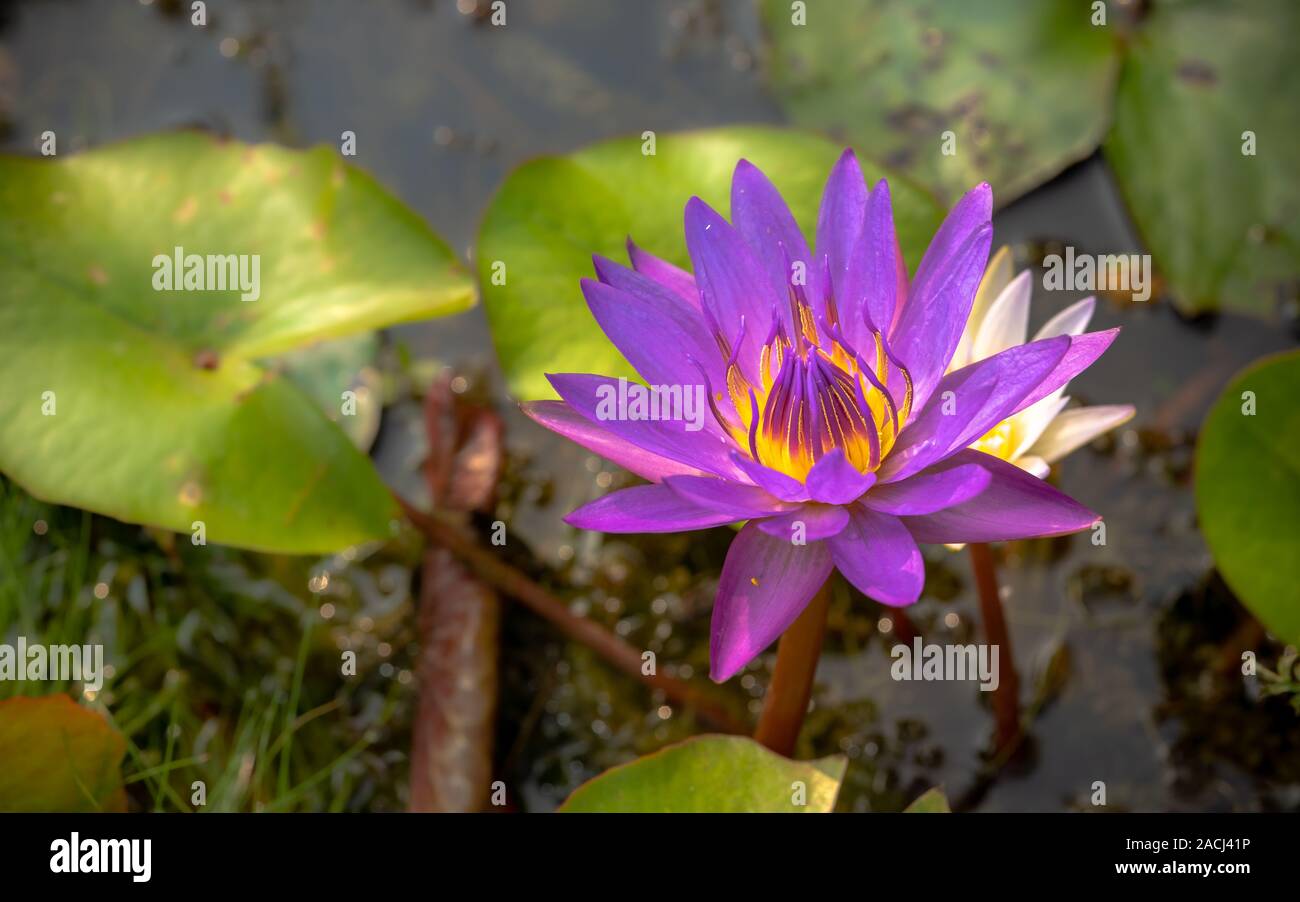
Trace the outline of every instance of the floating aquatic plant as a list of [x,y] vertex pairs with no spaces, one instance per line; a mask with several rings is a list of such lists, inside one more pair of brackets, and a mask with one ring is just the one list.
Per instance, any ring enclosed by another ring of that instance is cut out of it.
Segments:
[[1000,424],[1053,395],[1108,348],[1118,330],[1054,336],[1008,347],[950,373],[990,251],[992,197],[986,183],[969,191],[951,210],[910,279],[896,237],[887,182],[868,190],[854,154],[846,150],[825,185],[812,252],[773,184],[755,167],[742,159],[732,176],[732,224],[696,197],[685,206],[685,233],[694,276],[629,243],[630,268],[600,257],[582,288],[597,323],[657,394],[685,396],[699,387],[711,414],[702,421],[608,402],[627,387],[600,375],[547,374],[562,400],[526,403],[532,418],[651,482],[604,496],[568,515],[572,526],[613,533],[686,531],[746,520],[726,557],[713,610],[710,675],[719,682],[733,675],[792,624],[835,568],[869,597],[894,607],[913,604],[924,587],[924,566],[918,543],[984,542],[1063,534],[1089,528],[1099,515],[1001,457],[970,447]]

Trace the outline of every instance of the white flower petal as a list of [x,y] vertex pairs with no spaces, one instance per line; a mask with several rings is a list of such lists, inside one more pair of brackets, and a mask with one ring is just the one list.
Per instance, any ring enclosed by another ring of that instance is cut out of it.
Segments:
[[1050,466],[1043,458],[1031,455],[1023,457],[1015,461],[1015,464],[1022,469],[1040,479],[1045,479],[1050,471]]
[[992,257],[983,276],[957,350],[948,368],[949,371],[962,368],[972,362],[971,351],[976,336],[990,306],[1011,281],[1014,275],[1012,255],[1009,246],[1003,246]]
[[1034,341],[1063,335],[1079,335],[1085,330],[1095,308],[1095,297],[1089,296],[1062,310],[1048,321],[1035,336]]
[[1128,421],[1136,413],[1132,405],[1103,405],[1075,409],[1062,412],[1054,419],[1030,449],[1030,453],[1041,457],[1050,463],[1056,461],[1100,435]]
[[1027,336],[1029,310],[1032,291],[1032,273],[1028,269],[1017,276],[992,303],[983,319],[972,348],[972,362],[985,359],[1014,346],[1024,344]]
[[1027,454],[1047,428],[1069,402],[1070,398],[1064,394],[1063,387],[1015,415],[1016,427],[1013,433],[1019,441],[1010,458],[1013,462],[1023,455]]

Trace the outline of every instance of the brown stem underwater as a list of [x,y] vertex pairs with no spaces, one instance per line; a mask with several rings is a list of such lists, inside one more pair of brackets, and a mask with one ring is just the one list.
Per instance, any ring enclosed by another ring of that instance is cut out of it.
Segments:
[[997,750],[1001,752],[1011,747],[1019,737],[1020,729],[1018,676],[1015,669],[1010,635],[1004,618],[995,565],[990,547],[983,543],[973,543],[967,546],[975,579],[986,641],[998,648],[999,682],[993,698],[996,723]]
[[432,542],[450,550],[476,573],[479,578],[505,595],[518,601],[554,625],[567,637],[590,648],[616,668],[652,687],[660,690],[674,703],[692,708],[716,728],[728,733],[743,734],[748,728],[723,705],[695,686],[660,672],[644,674],[641,652],[598,623],[572,613],[566,604],[518,570],[465,534],[463,530],[435,514],[424,513],[399,496],[398,501],[410,521]]

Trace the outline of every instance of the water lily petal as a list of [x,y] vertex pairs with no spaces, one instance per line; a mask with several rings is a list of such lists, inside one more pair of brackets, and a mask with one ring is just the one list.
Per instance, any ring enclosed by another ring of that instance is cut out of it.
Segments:
[[[1118,335],[1120,329],[1115,328],[1104,331],[1088,333],[1069,337],[1070,347],[1053,370],[1039,385],[1036,389],[1024,398],[1012,413],[1017,413],[1065,386],[1072,378],[1092,364],[1110,345]],[[1057,341],[1059,337],[1043,341]]]
[[775,298],[788,298],[793,273],[791,267],[798,262],[802,264],[807,296],[817,310],[823,299],[819,287],[821,266],[815,266],[805,239],[788,207],[771,181],[751,162],[741,159],[735,168],[731,186],[731,212],[735,227],[749,245],[755,257],[766,272]]
[[990,429],[1014,413],[1024,397],[1036,391],[1044,379],[1053,373],[1070,346],[1070,338],[1062,336],[1011,348],[947,375],[938,385],[931,402],[900,435],[898,442],[879,472],[881,482],[896,482],[943,459],[981,437]]
[[974,360],[984,359],[1009,348],[1026,342],[1032,287],[1032,273],[1028,269],[1014,279],[990,306],[980,326],[972,351]]
[[651,482],[657,482],[670,475],[699,475],[703,472],[695,467],[658,455],[610,432],[602,426],[584,417],[562,400],[526,402],[520,406],[523,412],[541,425],[565,437],[592,452]]
[[737,452],[732,452],[732,463],[754,484],[763,488],[771,494],[782,500],[796,502],[807,501],[810,496],[805,485],[792,477],[757,462]]
[[850,503],[863,495],[876,481],[876,473],[862,473],[849,462],[842,448],[835,448],[815,463],[807,475],[805,482],[810,497],[813,501],[836,505]]
[[1068,410],[1059,414],[1049,424],[1027,453],[1039,456],[1049,463],[1058,460],[1102,434],[1123,424],[1134,416],[1135,408],[1131,405],[1099,405]]
[[615,435],[654,454],[721,476],[734,478],[740,473],[730,456],[734,447],[729,439],[710,429],[690,431],[687,423],[680,420],[638,420],[611,418],[606,416],[609,399],[616,398],[619,387],[619,380],[604,376],[585,374],[547,374],[548,379],[562,399],[581,415]]
[[753,385],[759,382],[759,357],[762,344],[766,339],[774,312],[790,327],[789,303],[784,296],[777,296],[765,272],[742,235],[699,198],[694,197],[686,204],[685,219],[686,242],[693,264],[704,311],[731,347],[743,374]]
[[862,350],[874,347],[874,340],[869,333],[861,313],[863,302],[872,324],[885,335],[889,335],[908,292],[908,274],[895,229],[889,185],[883,178],[870,190],[861,238],[858,243],[858,270],[862,272],[860,290],[855,287],[856,297],[846,299],[841,311],[846,337],[855,348]]
[[1095,308],[1095,298],[1089,296],[1075,303],[1056,314],[1043,326],[1035,336],[1035,340],[1063,335],[1078,335],[1082,333],[1090,320]]
[[763,532],[790,542],[798,535],[806,542],[818,541],[839,534],[849,523],[849,515],[846,507],[817,504],[805,504],[792,511],[759,521],[758,526]]
[[653,484],[622,489],[606,495],[574,511],[564,518],[564,522],[577,528],[610,533],[662,533],[695,530],[731,523],[739,519],[729,511],[710,510],[691,503],[665,485]]
[[629,258],[635,270],[667,288],[697,310],[701,310],[699,293],[693,276],[684,270],[642,249],[628,237],[627,248]]
[[865,274],[860,263],[862,255],[859,251],[868,200],[868,192],[860,166],[852,149],[846,149],[835,164],[825,185],[819,210],[815,243],[815,254],[818,261],[825,257],[832,284],[822,289],[832,295],[843,319],[860,305],[866,295],[863,281]]
[[898,518],[870,510],[859,504],[849,508],[850,525],[841,533],[827,541],[836,568],[864,594],[884,604],[899,607],[912,604],[918,600],[924,584],[924,561],[915,540]]
[[1004,245],[994,253],[986,268],[975,297],[961,341],[948,367],[950,371],[969,365],[975,359],[972,353],[975,338],[992,303],[999,297],[1015,275],[1013,258],[1009,247]]
[[740,520],[766,516],[790,510],[794,505],[781,501],[760,487],[713,477],[701,476],[676,476],[665,478],[664,483],[686,501],[703,508],[734,513],[733,520]]
[[722,389],[726,384],[725,366],[715,340],[709,335],[699,314],[683,301],[647,278],[627,269],[627,276],[642,283],[637,291],[624,291],[605,283],[587,279],[581,280],[581,287],[592,314],[606,335],[639,374],[650,384],[678,388],[700,402],[697,412],[702,422],[714,427],[718,425],[709,408],[707,396],[710,385],[722,393],[727,413],[733,410],[729,397]]
[[932,514],[901,517],[902,521],[917,541],[942,544],[1000,541],[1072,533],[1092,526],[1100,517],[1047,483],[1014,465],[978,451],[966,449],[953,456],[962,463],[976,463],[988,470],[991,478],[985,489],[965,502]]
[[831,557],[823,542],[800,545],[768,535],[751,522],[740,531],[730,547],[722,571],[712,617],[710,651],[712,680],[723,682],[741,669],[789,627],[824,583],[832,571]]
[[890,337],[897,357],[910,372],[914,388],[914,410],[922,408],[944,373],[961,339],[988,256],[992,233],[991,218],[992,197],[990,187],[985,183],[971,190],[956,204],[934,237],[921,261]]
[[1024,455],[1015,460],[1015,465],[1039,479],[1046,479],[1050,471],[1050,465],[1043,458],[1033,455]]
[[1028,451],[1051,422],[1069,402],[1070,398],[1064,394],[1063,388],[1026,408],[1012,418],[1014,422],[1013,436],[1017,441],[1017,445],[1005,459],[1014,462]]
[[898,482],[877,486],[862,499],[861,504],[869,509],[892,515],[918,515],[932,513],[961,503],[977,495],[987,487],[991,477],[986,469],[974,463],[963,463],[950,458]]

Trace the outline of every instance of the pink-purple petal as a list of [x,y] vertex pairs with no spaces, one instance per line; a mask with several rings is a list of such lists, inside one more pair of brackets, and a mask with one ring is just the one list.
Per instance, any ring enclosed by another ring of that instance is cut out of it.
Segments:
[[807,543],[829,538],[840,533],[849,523],[849,515],[846,507],[818,504],[806,504],[792,511],[758,521],[759,528],[769,535],[792,542],[798,535]]
[[986,488],[991,478],[987,470],[976,463],[959,461],[949,458],[901,481],[877,486],[863,497],[861,504],[875,511],[893,515],[918,515],[932,513],[961,503],[973,497]]
[[[707,332],[697,311],[647,278],[627,269],[627,276],[645,283],[640,290],[621,290],[612,285],[583,278],[581,286],[591,312],[605,334],[644,379],[651,384],[678,387],[683,391],[697,392],[703,403],[699,412],[711,423],[715,422],[705,397],[710,387],[725,387],[725,363],[721,358],[716,343]],[[728,410],[732,406],[724,392]],[[647,293],[651,285],[655,294]]]
[[577,528],[610,533],[660,533],[697,530],[734,522],[737,518],[727,511],[708,510],[689,502],[665,485],[653,484],[619,490],[606,495],[574,511],[564,518],[564,522]]
[[557,400],[527,402],[521,405],[522,411],[539,424],[635,474],[652,482],[657,482],[670,475],[700,475],[702,471],[697,468],[656,454],[612,433],[573,410],[566,402]]
[[1058,337],[1013,347],[949,374],[939,383],[929,403],[915,420],[903,430],[879,473],[881,483],[897,482],[945,458],[976,440],[1015,411],[1025,397],[1035,392],[1068,350],[1070,338]]
[[1105,352],[1118,335],[1119,328],[1072,336],[1068,336],[1070,344],[1065,354],[1053,369],[1040,383],[1037,388],[1020,401],[1011,414],[1018,413],[1065,385],[1075,376],[1088,367]]
[[707,476],[684,476],[665,478],[664,483],[685,500],[699,507],[732,513],[735,520],[763,517],[790,510],[793,505],[778,499],[758,486]]
[[903,517],[902,521],[917,541],[949,544],[1000,541],[1067,534],[1089,528],[1099,520],[1099,516],[1049,484],[1014,465],[978,451],[966,449],[953,456],[956,461],[976,463],[989,472],[990,480],[986,488],[963,503],[932,514]]
[[832,285],[822,285],[822,291],[833,296],[842,320],[858,308],[866,294],[863,285],[863,275],[859,252],[868,202],[868,192],[860,166],[852,149],[846,149],[834,166],[826,182],[819,210],[816,233],[815,254],[818,261],[825,259]]
[[803,502],[810,498],[806,485],[792,477],[757,462],[737,452],[732,452],[731,458],[734,465],[754,484],[763,488],[771,494],[784,501]]
[[820,276],[820,266],[815,266],[805,239],[788,207],[771,181],[751,162],[741,159],[735,168],[731,188],[731,212],[735,227],[750,247],[769,279],[773,296],[783,299],[788,296],[793,274],[790,267],[796,263],[802,263],[807,295],[816,309],[822,299],[817,287]]
[[918,600],[924,584],[924,561],[916,542],[898,518],[856,505],[849,508],[850,522],[845,530],[827,541],[836,568],[865,595],[884,604],[897,607],[910,605]]
[[809,496],[813,501],[836,505],[848,504],[862,496],[876,481],[876,473],[862,473],[849,462],[842,448],[834,448],[815,463],[807,475],[805,482]]
[[712,679],[720,683],[731,677],[781,635],[799,615],[832,571],[831,558],[823,542],[800,545],[768,535],[751,522],[740,531],[730,547],[722,572],[713,611],[710,650]]
[[610,377],[588,374],[547,374],[548,379],[562,399],[581,415],[615,435],[654,454],[721,476],[734,478],[740,473],[730,457],[734,446],[730,440],[714,429],[688,430],[686,421],[678,420],[603,419],[599,414],[602,391],[618,393],[619,381]]
[[741,234],[699,198],[693,196],[687,204],[684,217],[686,244],[692,260],[705,314],[712,319],[710,327],[716,327],[733,350],[742,371],[752,383],[758,382],[760,350],[768,332],[774,310],[785,319],[789,318],[789,304],[777,296],[768,278]]
[[638,246],[629,238],[627,242],[628,255],[634,269],[668,289],[697,310],[701,309],[698,290],[693,276],[684,270],[646,251]]
[[991,191],[987,184],[982,184],[966,194],[954,207],[936,234],[922,259],[890,337],[895,354],[910,373],[914,389],[914,410],[922,408],[941,378],[959,343],[987,262],[992,235],[991,216]]
[[[894,225],[890,188],[882,178],[871,191],[866,210],[863,237],[859,244],[859,268],[862,274],[862,292],[872,325],[886,336],[891,334],[903,301],[908,295],[907,271]],[[873,345],[866,331],[858,306],[849,320],[851,326],[847,336],[856,349],[870,349]]]

